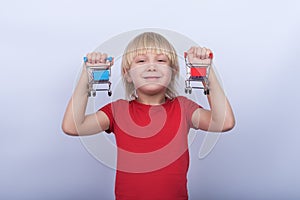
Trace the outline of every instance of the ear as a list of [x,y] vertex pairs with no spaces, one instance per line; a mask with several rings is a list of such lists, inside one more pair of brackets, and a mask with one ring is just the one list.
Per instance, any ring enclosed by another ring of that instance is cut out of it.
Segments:
[[127,72],[125,72],[124,76],[128,83],[132,83],[133,81],[129,73]]

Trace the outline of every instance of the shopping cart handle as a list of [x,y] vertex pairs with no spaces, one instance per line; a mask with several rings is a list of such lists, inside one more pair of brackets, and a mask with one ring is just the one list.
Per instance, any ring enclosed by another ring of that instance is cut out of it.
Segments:
[[[112,62],[113,58],[111,57],[107,57],[106,60],[109,60],[107,61]],[[84,62],[87,62],[89,60],[87,59],[89,58],[85,57],[83,58]]]
[[[213,53],[212,52],[209,54],[209,58],[212,59],[213,59]],[[187,52],[184,52],[184,58],[187,58]]]

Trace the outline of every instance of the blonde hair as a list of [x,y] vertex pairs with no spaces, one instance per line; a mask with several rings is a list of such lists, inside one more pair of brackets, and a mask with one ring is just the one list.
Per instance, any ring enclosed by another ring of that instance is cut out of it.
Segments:
[[161,35],[157,33],[151,32],[146,32],[137,36],[132,40],[129,43],[124,51],[122,58],[121,69],[122,67],[122,76],[126,94],[126,98],[130,100],[138,98],[135,92],[135,88],[133,82],[128,82],[126,78],[128,72],[133,61],[136,56],[150,52],[158,54],[163,54],[167,56],[170,62],[170,66],[173,70],[172,71],[172,77],[170,83],[167,87],[165,97],[172,99],[176,97],[177,93],[175,89],[175,79],[178,78],[179,70],[178,60],[176,52],[174,48],[170,42],[166,38]]

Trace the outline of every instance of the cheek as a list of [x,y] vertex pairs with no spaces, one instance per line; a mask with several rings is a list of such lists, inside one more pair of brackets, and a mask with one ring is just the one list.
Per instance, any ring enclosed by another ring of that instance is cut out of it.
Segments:
[[130,69],[128,73],[128,77],[127,81],[134,84],[135,85],[140,85],[141,80],[139,79],[141,72],[139,69],[140,68],[133,68],[131,69]]
[[171,81],[173,73],[172,69],[170,68],[171,67],[167,68],[162,71],[164,75],[168,81]]
[[138,68],[133,68],[129,70],[128,73],[131,79],[133,79],[137,77],[139,73],[139,72]]

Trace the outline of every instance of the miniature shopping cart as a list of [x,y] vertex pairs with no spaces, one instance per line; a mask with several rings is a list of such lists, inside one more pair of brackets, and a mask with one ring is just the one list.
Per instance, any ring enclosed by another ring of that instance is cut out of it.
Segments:
[[[187,54],[185,51],[184,56],[186,68],[186,72],[185,89],[185,93],[190,94],[192,93],[192,89],[203,89],[205,95],[209,95],[209,82],[208,80],[211,64],[191,63],[190,63],[187,58]],[[203,85],[201,86],[198,85],[200,84],[193,84],[192,86],[191,82],[199,82]],[[212,59],[214,54],[210,53],[209,56],[210,59]]]
[[[88,81],[88,96],[91,97],[95,97],[97,91],[107,91],[108,93],[108,97],[112,95],[110,78],[111,74],[111,69],[113,57],[109,57],[105,60],[108,62],[97,64],[87,65]],[[87,57],[84,57],[84,62],[88,61]],[[103,85],[107,85],[107,87],[103,87]]]

